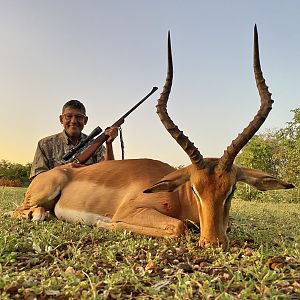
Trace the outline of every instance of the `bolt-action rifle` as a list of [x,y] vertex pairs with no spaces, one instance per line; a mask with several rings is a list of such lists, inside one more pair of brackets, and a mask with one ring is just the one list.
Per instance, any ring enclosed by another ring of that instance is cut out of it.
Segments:
[[[97,150],[109,137],[109,136],[104,133],[100,127],[96,127],[89,136],[88,136],[77,145],[64,155],[62,159],[66,162],[72,158],[72,161],[80,164],[84,164]],[[141,100],[135,105],[119,119],[110,127],[120,127],[124,122],[126,117],[130,114],[147,99],[159,88],[153,87],[150,93],[149,93]],[[80,151],[85,145],[91,141],[92,141],[89,146],[80,153]],[[97,137],[93,140],[91,140],[95,137]],[[98,137],[95,136],[99,135]]]

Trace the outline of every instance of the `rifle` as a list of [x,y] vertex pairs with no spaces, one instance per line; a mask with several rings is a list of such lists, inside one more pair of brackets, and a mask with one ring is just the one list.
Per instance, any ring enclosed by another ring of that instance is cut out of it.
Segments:
[[62,157],[63,161],[66,162],[78,152],[90,141],[95,137],[98,135],[102,132],[102,129],[98,126],[84,139],[74,147]]
[[[105,132],[101,133],[102,131],[100,127],[98,127],[93,130],[91,134],[87,137],[79,144],[64,155],[62,159],[67,162],[73,156],[73,161],[79,164],[84,164],[97,150],[109,137]],[[141,100],[128,111],[110,127],[120,127],[124,122],[126,117],[130,114],[147,99],[159,88],[153,87],[151,91]],[[79,150],[85,146],[89,141],[97,135],[100,135],[93,140],[89,146],[81,153],[77,155],[76,154]]]

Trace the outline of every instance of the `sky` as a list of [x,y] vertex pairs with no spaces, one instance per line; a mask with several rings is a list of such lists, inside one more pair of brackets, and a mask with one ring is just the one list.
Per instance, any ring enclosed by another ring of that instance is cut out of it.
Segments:
[[[298,89],[300,85],[300,1],[262,0],[241,1],[163,0],[80,0],[0,0],[0,42],[0,125],[1,135],[0,158],[15,163],[25,164],[32,161],[38,140],[63,130],[58,118],[64,103],[71,99],[78,99],[85,104],[89,121],[83,131],[88,134],[97,126],[105,128],[112,124],[156,86],[159,90],[128,117],[122,127],[125,147],[125,158],[151,158],[164,161],[174,166],[187,165],[191,162],[186,154],[165,130],[158,117],[155,106],[165,81],[167,61],[167,34],[170,29],[172,43],[174,70],[173,86],[168,104],[168,111],[173,120],[198,148],[204,157],[219,157],[230,143],[250,121],[259,108],[260,102],[254,79],[252,65],[253,31],[254,23],[258,26],[262,70],[274,102],[273,109],[259,132],[283,128],[292,118],[291,110],[300,107],[300,99]],[[114,142],[115,159],[121,159],[119,139]]]

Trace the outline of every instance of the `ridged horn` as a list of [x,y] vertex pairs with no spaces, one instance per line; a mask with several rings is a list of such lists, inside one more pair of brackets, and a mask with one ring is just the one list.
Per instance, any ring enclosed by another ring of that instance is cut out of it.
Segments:
[[156,106],[157,110],[157,114],[159,115],[160,119],[164,126],[170,134],[188,155],[192,163],[199,169],[205,168],[205,164],[202,156],[198,150],[194,145],[189,139],[188,137],[183,134],[174,123],[169,116],[167,110],[167,101],[168,101],[172,85],[173,75],[173,66],[170,35],[170,32],[168,32],[168,66],[166,80],[164,85],[163,90]]
[[231,143],[224,152],[223,156],[219,159],[218,169],[222,171],[228,171],[232,166],[235,158],[240,151],[249,141],[259,129],[264,122],[272,108],[272,103],[274,102],[271,98],[271,93],[269,92],[262,73],[260,64],[259,53],[258,38],[257,27],[255,24],[254,29],[254,42],[253,61],[253,65],[256,83],[259,94],[260,95],[261,103],[260,107],[257,113],[253,119],[249,124]]

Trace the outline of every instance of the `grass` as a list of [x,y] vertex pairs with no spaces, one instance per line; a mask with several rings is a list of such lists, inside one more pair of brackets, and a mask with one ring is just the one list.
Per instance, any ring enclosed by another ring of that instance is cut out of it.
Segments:
[[0,299],[263,299],[300,299],[300,204],[248,202],[233,199],[231,214],[232,220],[232,229],[230,233],[231,244],[230,251],[224,252],[219,249],[197,249],[199,233],[190,231],[179,239],[159,238],[151,238],[123,231],[106,231],[98,228],[62,222],[54,219],[36,224],[27,220],[12,220],[4,213],[13,209],[14,205],[22,201],[25,190],[21,188],[0,188]]

